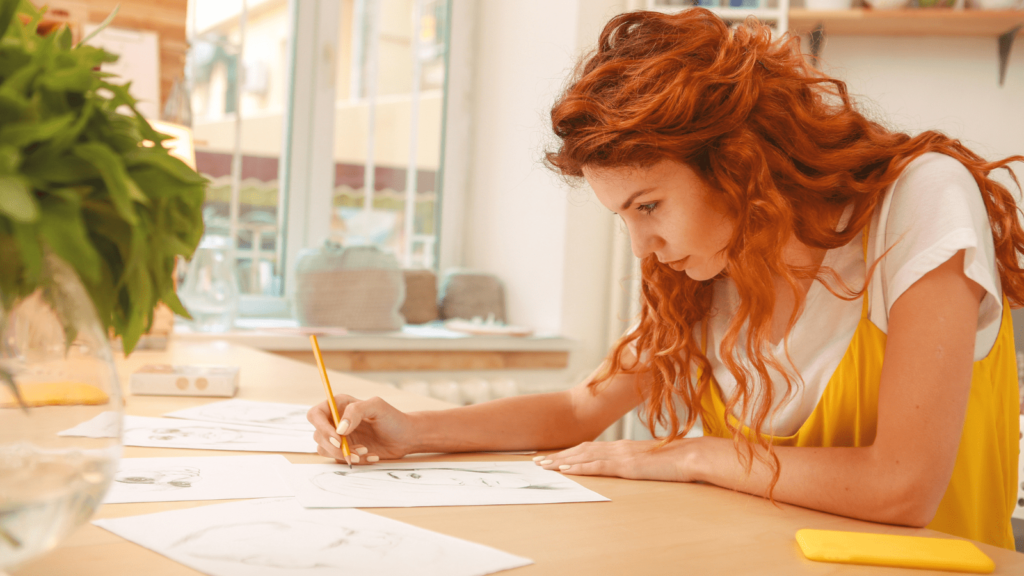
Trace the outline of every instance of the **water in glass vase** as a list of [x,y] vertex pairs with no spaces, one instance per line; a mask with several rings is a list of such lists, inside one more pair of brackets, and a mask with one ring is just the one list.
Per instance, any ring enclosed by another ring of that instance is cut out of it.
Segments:
[[73,449],[43,449],[27,443],[0,446],[0,569],[8,570],[53,548],[75,528],[87,520],[99,505],[112,479],[119,456],[118,446],[85,450]]

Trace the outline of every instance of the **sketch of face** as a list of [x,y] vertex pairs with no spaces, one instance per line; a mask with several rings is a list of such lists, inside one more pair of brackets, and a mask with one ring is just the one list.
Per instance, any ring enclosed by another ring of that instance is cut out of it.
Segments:
[[212,420],[256,424],[272,425],[305,430],[310,426],[306,418],[306,410],[284,410],[274,407],[242,406],[211,406],[202,411],[203,416]]
[[114,481],[129,487],[133,491],[157,491],[174,490],[191,487],[201,480],[200,469],[191,467],[172,467],[174,468],[153,469],[149,470],[143,469],[120,470],[115,474]]
[[245,441],[243,435],[237,431],[215,427],[191,426],[182,426],[184,427],[146,429],[148,428],[128,429],[124,431],[125,441],[172,442],[193,445],[202,445]]
[[374,565],[378,566],[403,542],[400,537],[392,533],[371,530],[363,531],[333,525],[287,519],[279,521],[231,524],[210,527],[188,535],[171,545],[173,550],[198,558],[236,562],[247,565],[289,569],[309,569],[325,567],[341,568]]
[[450,468],[426,468],[422,469],[378,469],[346,471],[337,471],[332,474],[343,476],[377,481],[387,483],[398,483],[425,486],[464,486],[474,488],[509,488],[514,489],[530,487],[530,482],[523,478],[510,473],[470,470]]
[[455,468],[424,468],[418,469],[396,468],[376,468],[360,469],[342,470],[320,473],[310,478],[312,484],[325,491],[348,497],[375,499],[386,491],[388,500],[396,502],[418,502],[423,494],[456,491],[470,491],[504,489],[517,489],[556,490],[560,487],[547,484],[535,484],[526,476],[502,470],[479,470]]

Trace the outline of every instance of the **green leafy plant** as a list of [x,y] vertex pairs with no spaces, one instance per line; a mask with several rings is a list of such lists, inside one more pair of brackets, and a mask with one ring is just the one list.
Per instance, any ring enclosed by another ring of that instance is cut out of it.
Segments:
[[49,252],[71,264],[89,293],[104,327],[121,337],[127,354],[152,324],[154,307],[162,301],[179,315],[189,316],[175,294],[173,275],[176,256],[191,257],[203,234],[202,209],[207,181],[161,145],[168,137],[155,131],[136,109],[129,85],[98,69],[104,63],[116,61],[118,57],[95,46],[75,45],[66,26],[44,36],[37,32],[44,13],[25,0],[0,0],[0,304],[8,311],[18,299],[31,295],[46,282],[43,261]]

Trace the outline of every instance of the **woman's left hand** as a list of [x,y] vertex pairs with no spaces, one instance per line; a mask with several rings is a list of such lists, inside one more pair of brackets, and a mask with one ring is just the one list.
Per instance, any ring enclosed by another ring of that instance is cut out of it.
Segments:
[[574,475],[610,476],[634,479],[689,482],[694,480],[691,463],[695,439],[689,440],[676,440],[660,448],[657,440],[642,441],[624,440],[609,442],[586,442],[560,452],[534,458],[537,464],[546,469]]

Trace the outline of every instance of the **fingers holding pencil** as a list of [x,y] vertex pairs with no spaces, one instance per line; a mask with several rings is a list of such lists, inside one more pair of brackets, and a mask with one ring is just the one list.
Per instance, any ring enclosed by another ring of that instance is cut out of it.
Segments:
[[355,398],[345,395],[337,395],[334,400],[336,406],[333,411],[327,400],[311,408],[307,414],[307,420],[315,426],[314,439],[318,445],[318,454],[334,459],[337,461],[351,464],[358,463],[363,459],[356,456],[362,456],[350,449],[346,455],[346,448],[350,447],[349,443],[345,437],[337,433],[334,423],[335,414],[340,414],[347,403],[356,401]]
[[336,395],[335,401],[339,415],[339,427],[333,426],[330,408],[326,401],[313,407],[306,416],[316,429],[314,437],[318,444],[319,454],[336,459],[343,459],[340,447],[342,434],[348,437],[353,464],[371,463],[380,460],[400,458],[413,451],[415,438],[409,416],[399,411],[378,397],[362,401],[346,395]]

